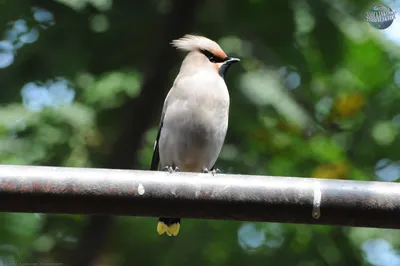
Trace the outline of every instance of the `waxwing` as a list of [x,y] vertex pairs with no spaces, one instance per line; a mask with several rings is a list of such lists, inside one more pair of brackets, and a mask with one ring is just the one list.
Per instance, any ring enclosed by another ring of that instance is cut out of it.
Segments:
[[[178,75],[165,99],[163,107],[150,170],[165,170],[171,173],[176,171],[191,172],[210,172],[215,173],[214,165],[219,155],[224,142],[228,126],[228,121],[230,98],[224,78],[231,64],[241,61],[236,58],[228,57],[217,43],[205,37],[189,35],[171,42],[172,46],[188,53],[183,61]],[[180,225],[180,218],[170,218],[160,217],[157,227],[157,232],[161,235],[165,233],[170,236],[175,236],[179,233]]]

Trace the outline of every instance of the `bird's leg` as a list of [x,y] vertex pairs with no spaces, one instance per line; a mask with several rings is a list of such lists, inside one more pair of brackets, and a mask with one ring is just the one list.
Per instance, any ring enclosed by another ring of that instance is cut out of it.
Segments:
[[211,171],[213,176],[216,174],[218,174],[222,172],[217,168],[216,168]]
[[172,167],[166,166],[163,168],[163,171],[168,171],[170,173],[174,172],[173,171]]
[[169,166],[165,166],[163,169],[163,171],[168,171],[169,173],[178,172],[181,170],[177,167],[174,168]]

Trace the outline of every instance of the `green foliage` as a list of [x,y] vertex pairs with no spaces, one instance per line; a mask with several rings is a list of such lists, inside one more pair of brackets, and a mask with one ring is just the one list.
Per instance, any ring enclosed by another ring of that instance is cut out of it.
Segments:
[[137,96],[140,91],[140,76],[136,72],[130,73],[126,73],[114,71],[110,73],[105,74],[96,81],[90,82],[91,76],[89,75],[81,75],[80,79],[83,80],[82,87],[86,89],[84,91],[84,96],[85,102],[92,105],[95,104],[99,108],[114,108],[121,105],[121,104],[127,96],[129,97],[133,97]]

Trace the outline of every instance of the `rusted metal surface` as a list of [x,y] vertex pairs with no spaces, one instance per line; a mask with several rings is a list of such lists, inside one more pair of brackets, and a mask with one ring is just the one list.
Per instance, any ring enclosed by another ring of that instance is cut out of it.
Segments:
[[391,182],[370,182],[339,180],[261,176],[232,175],[216,174],[176,173],[144,171],[50,167],[28,166],[12,166],[2,165],[0,169],[0,212],[74,213],[79,214],[97,214],[174,217],[277,222],[319,224],[388,228],[400,228],[400,184]]

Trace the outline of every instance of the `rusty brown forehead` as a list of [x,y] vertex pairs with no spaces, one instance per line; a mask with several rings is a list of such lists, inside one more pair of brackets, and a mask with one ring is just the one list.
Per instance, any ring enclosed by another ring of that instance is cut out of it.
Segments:
[[222,59],[226,58],[228,56],[220,49],[211,49],[210,51],[213,55]]

